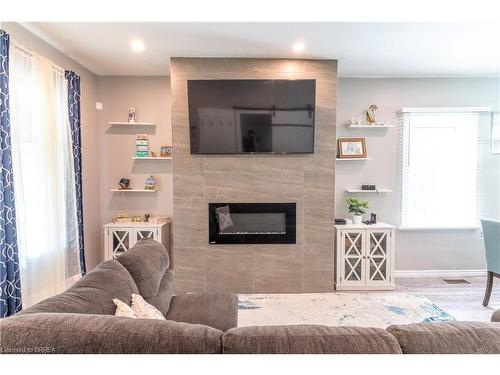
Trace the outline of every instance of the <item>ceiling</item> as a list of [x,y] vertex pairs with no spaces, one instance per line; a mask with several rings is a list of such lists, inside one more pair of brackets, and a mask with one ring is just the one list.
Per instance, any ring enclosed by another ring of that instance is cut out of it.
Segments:
[[[71,23],[43,22],[39,23],[23,23],[22,25],[98,75],[169,75],[169,57],[241,57],[339,59],[339,76],[372,77],[478,76],[500,76],[500,25],[496,23],[287,23],[93,23]],[[131,52],[130,41],[135,38],[143,39],[146,50],[137,54]],[[305,50],[299,54],[293,52],[292,46],[297,40],[305,43]]]

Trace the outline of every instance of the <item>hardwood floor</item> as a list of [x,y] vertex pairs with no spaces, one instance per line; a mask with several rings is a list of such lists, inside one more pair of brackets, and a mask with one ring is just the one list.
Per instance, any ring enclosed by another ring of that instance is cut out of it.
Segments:
[[423,294],[433,302],[458,320],[481,321],[490,321],[491,315],[496,309],[500,309],[500,280],[494,280],[493,290],[488,307],[481,306],[483,300],[486,284],[486,277],[468,277],[463,278],[471,283],[469,284],[448,284],[441,278],[396,278],[397,292],[418,292]]

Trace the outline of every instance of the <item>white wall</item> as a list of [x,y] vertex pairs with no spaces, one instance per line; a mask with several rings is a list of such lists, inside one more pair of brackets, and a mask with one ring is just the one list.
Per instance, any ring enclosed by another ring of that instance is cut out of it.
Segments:
[[[342,161],[336,163],[336,217],[347,217],[345,199],[348,195],[343,189],[348,188],[358,188],[362,183],[375,184],[380,187],[392,189],[393,193],[378,196],[364,195],[369,201],[379,220],[399,225],[400,211],[400,167],[398,141],[399,133],[397,112],[401,107],[436,106],[488,106],[495,111],[499,111],[499,80],[492,78],[440,78],[388,79],[340,78],[338,88],[338,108],[337,137],[366,137],[368,154],[373,159],[365,161]],[[485,268],[481,239],[479,230],[415,231],[398,231],[396,233],[396,270],[468,270]],[[347,129],[345,125],[355,116],[363,119],[364,111],[371,104],[378,104],[377,119],[397,126],[395,128],[383,129]],[[498,217],[500,182],[500,155],[490,156],[496,164],[497,173],[493,177],[489,196],[493,210]],[[482,129],[484,135],[488,137],[489,129]]]
[[[142,216],[147,213],[155,215],[161,215],[172,216],[172,160],[135,160],[131,158],[135,153],[136,133],[145,133],[149,135],[149,149],[160,155],[160,145],[172,145],[170,107],[170,80],[168,76],[98,76],[98,99],[103,105],[103,110],[99,111],[98,120],[99,131],[95,137],[99,139],[100,149],[100,176],[101,224],[109,223],[116,214],[121,213]],[[131,178],[131,188],[143,189],[145,180],[148,175],[153,175],[159,187],[158,192],[143,194],[114,193],[109,190],[117,188],[119,180],[123,177]],[[138,122],[153,122],[157,126],[141,128],[137,127],[109,126],[108,121],[127,121],[129,107],[135,107]]]

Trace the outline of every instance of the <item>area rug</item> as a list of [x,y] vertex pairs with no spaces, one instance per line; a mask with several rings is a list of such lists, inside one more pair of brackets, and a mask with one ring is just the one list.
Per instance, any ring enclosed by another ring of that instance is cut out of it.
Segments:
[[261,294],[239,295],[239,309],[238,326],[301,324],[316,324],[336,326],[357,326],[385,328],[392,324],[404,324],[424,322],[451,321],[455,319],[423,295],[416,293],[368,292],[346,293],[341,293],[289,294]]

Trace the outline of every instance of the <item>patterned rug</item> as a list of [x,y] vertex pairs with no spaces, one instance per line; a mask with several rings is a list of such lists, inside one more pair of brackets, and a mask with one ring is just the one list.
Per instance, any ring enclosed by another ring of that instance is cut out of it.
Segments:
[[392,324],[404,324],[424,322],[451,321],[455,319],[423,295],[415,293],[374,292],[340,293],[292,294],[261,294],[239,295],[239,311],[238,326],[298,324],[317,324],[335,326],[360,326],[385,328]]

